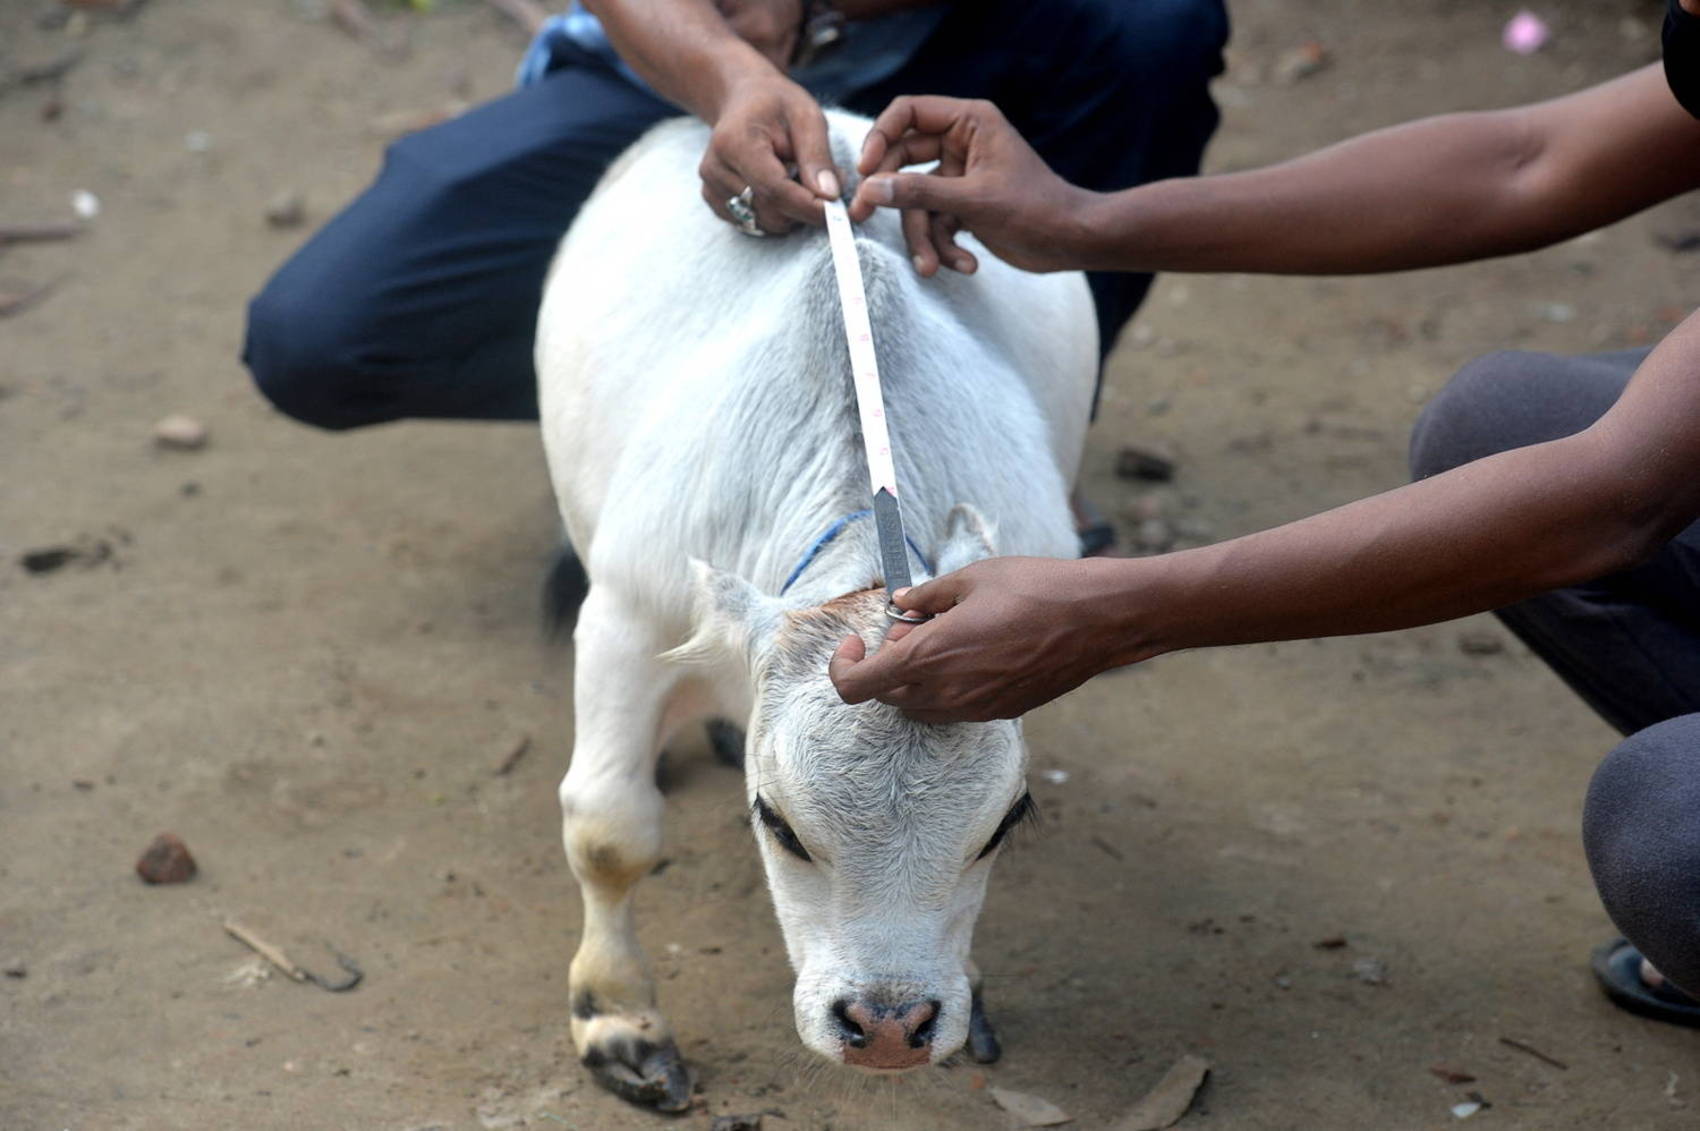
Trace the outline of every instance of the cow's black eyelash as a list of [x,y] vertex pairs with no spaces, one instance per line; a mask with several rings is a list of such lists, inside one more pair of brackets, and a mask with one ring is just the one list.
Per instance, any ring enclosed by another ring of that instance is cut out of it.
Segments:
[[1025,793],[1010,809],[976,859],[982,859],[998,848],[1013,829],[1026,822],[1036,822],[1039,817],[1038,807],[1030,793]]
[[812,858],[787,821],[774,810],[758,795],[753,806],[756,817],[783,849],[805,862],[809,862]]

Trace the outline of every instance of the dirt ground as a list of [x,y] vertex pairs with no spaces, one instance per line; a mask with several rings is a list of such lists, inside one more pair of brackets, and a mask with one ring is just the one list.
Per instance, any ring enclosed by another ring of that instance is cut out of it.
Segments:
[[[130,20],[41,27],[46,0],[0,0],[0,49],[13,75],[75,46],[85,54],[63,79],[0,92],[0,223],[68,219],[74,190],[96,193],[103,210],[76,242],[13,246],[0,259],[0,291],[58,280],[56,292],[0,324],[0,1124],[9,1130],[643,1128],[667,1121],[622,1106],[586,1082],[568,1046],[564,978],[580,910],[559,846],[554,789],[570,749],[569,652],[540,644],[536,593],[555,530],[534,427],[411,423],[343,436],[315,433],[272,413],[237,363],[244,300],[305,233],[267,227],[266,201],[299,190],[316,225],[372,175],[384,136],[420,116],[501,92],[520,42],[513,28],[474,0],[407,17],[411,56],[387,65],[324,19],[319,0],[154,0]],[[1028,720],[1045,827],[1000,863],[977,943],[1006,1059],[877,1084],[814,1070],[789,1023],[790,979],[743,819],[740,782],[696,745],[675,749],[668,868],[641,891],[641,929],[707,1106],[681,1123],[706,1128],[709,1113],[768,1111],[772,1128],[980,1129],[1006,1126],[985,1084],[1043,1094],[1088,1127],[1105,1126],[1186,1051],[1216,1067],[1184,1129],[1443,1128],[1471,1091],[1492,1103],[1470,1125],[1526,1129],[1690,1128],[1700,1116],[1700,1038],[1614,1012],[1590,984],[1587,950],[1609,935],[1578,846],[1579,800],[1613,734],[1487,618],[1407,633],[1178,655],[1101,679]],[[1652,235],[1684,214],[1668,209],[1531,257],[1374,280],[1165,279],[1114,359],[1084,478],[1092,497],[1119,515],[1150,493],[1189,539],[1226,538],[1397,484],[1412,416],[1462,362],[1499,346],[1581,352],[1651,342],[1692,303],[1700,257],[1671,254]],[[1213,169],[1246,167],[1422,113],[1523,101],[1579,87],[1654,57],[1659,5],[1647,0],[1546,4],[1554,41],[1529,59],[1498,46],[1512,3],[1241,0]],[[271,977],[219,927],[229,915],[328,970],[327,943],[359,961],[367,981],[342,996]],[[162,829],[184,837],[203,869],[192,884],[149,889],[131,871],[137,852]],[[1172,486],[1140,487],[1111,474],[1118,445],[1166,448],[1180,467]],[[109,560],[35,575],[20,567],[26,550],[77,542],[110,546]],[[151,428],[172,411],[209,423],[204,451],[158,451]],[[1278,80],[1278,59],[1311,39],[1326,45],[1332,65],[1295,83]],[[1477,1078],[1449,1085],[1436,1064]]]

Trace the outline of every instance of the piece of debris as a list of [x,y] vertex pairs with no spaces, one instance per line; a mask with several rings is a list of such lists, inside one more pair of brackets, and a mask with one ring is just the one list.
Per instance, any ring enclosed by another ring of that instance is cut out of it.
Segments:
[[1387,984],[1389,971],[1386,963],[1378,958],[1366,957],[1355,960],[1352,967],[1353,975],[1360,981],[1370,985],[1380,986]]
[[20,290],[8,290],[0,289],[0,318],[12,316],[23,312],[38,304],[57,288],[59,280]]
[[84,220],[90,220],[98,216],[101,210],[101,202],[95,194],[85,189],[77,189],[71,195],[70,200],[73,211]]
[[0,245],[25,242],[51,241],[75,238],[83,233],[83,225],[70,223],[50,223],[46,224],[0,224]]
[[205,447],[209,438],[209,431],[206,425],[197,419],[181,414],[172,414],[161,419],[154,425],[154,438],[157,446],[164,449],[183,451],[198,450]]
[[1575,321],[1578,312],[1574,305],[1560,302],[1542,303],[1538,309],[1539,316],[1544,320],[1554,324],[1566,324]]
[[532,737],[528,733],[520,736],[493,771],[495,776],[504,776],[510,773],[529,750],[532,742]]
[[1453,1117],[1460,1120],[1469,1118],[1483,1109],[1483,1104],[1473,1101],[1465,1101],[1454,1105],[1449,1109]]
[[184,139],[185,149],[193,153],[202,153],[209,152],[213,145],[213,137],[209,132],[202,130],[195,130],[186,134]]
[[1428,1070],[1430,1073],[1450,1085],[1461,1085],[1475,1082],[1477,1077],[1464,1070],[1442,1064],[1432,1065]]
[[1197,1093],[1208,1076],[1211,1066],[1206,1059],[1189,1054],[1180,1058],[1161,1079],[1114,1127],[1116,1131],[1162,1131],[1179,1121],[1189,1110]]
[[1046,769],[1039,772],[1041,778],[1051,784],[1063,784],[1068,782],[1070,778],[1070,772],[1064,769]]
[[989,1090],[993,1100],[999,1107],[1013,1116],[1023,1125],[1029,1127],[1042,1127],[1062,1125],[1072,1121],[1072,1117],[1060,1107],[1041,1097],[1027,1093],[992,1086]]
[[1156,452],[1132,446],[1125,446],[1118,450],[1114,472],[1120,478],[1159,482],[1166,482],[1174,478],[1175,466],[1172,460]]
[[228,919],[223,922],[223,929],[234,938],[256,952],[292,980],[299,982],[309,982],[329,992],[345,992],[354,988],[363,980],[363,972],[352,960],[334,948],[329,948],[348,977],[341,982],[332,982],[300,966],[288,957],[281,949],[261,938],[238,922]]
[[254,988],[270,980],[275,968],[262,958],[256,955],[245,960],[225,975],[222,981],[227,985],[239,988]]
[[0,974],[11,979],[20,980],[27,977],[28,971],[26,963],[21,960],[16,959],[7,961],[4,965],[0,965]]
[[1466,655],[1483,656],[1502,653],[1505,649],[1504,639],[1494,632],[1486,630],[1470,630],[1458,634],[1457,645],[1460,651]]
[[138,859],[135,866],[137,874],[148,884],[172,884],[186,882],[194,878],[198,870],[196,863],[183,841],[174,834],[168,832],[157,835]]
[[73,47],[47,60],[21,64],[10,68],[0,75],[0,88],[12,84],[27,86],[53,81],[61,78],[82,61],[85,52],[79,47]]
[[1347,938],[1342,934],[1336,934],[1315,941],[1312,945],[1314,949],[1323,950],[1337,950],[1346,948],[1348,944]]
[[1091,843],[1113,859],[1119,861],[1125,861],[1124,853],[1102,837],[1095,835],[1090,838]]
[[103,539],[85,539],[75,544],[64,544],[34,549],[24,552],[19,559],[23,569],[32,574],[42,574],[54,572],[73,562],[79,562],[86,568],[92,568],[113,558],[113,549],[111,543]]
[[303,223],[306,215],[304,198],[300,192],[294,190],[286,189],[273,196],[267,203],[264,210],[264,216],[268,226],[279,229],[287,229],[297,227]]
[[751,1114],[726,1114],[713,1117],[709,1131],[762,1131],[763,1117],[761,1112]]
[[1291,85],[1325,70],[1332,62],[1331,56],[1321,42],[1309,41],[1283,53],[1276,61],[1272,72],[1276,82],[1285,85]]
[[1505,49],[1520,55],[1530,55],[1540,50],[1550,39],[1550,29],[1546,22],[1529,10],[1524,9],[1517,12],[1505,25],[1502,32],[1502,44]]
[[1547,1064],[1560,1070],[1568,1070],[1569,1065],[1524,1042],[1505,1036],[1500,1036],[1497,1041],[1501,1044],[1525,1053]]

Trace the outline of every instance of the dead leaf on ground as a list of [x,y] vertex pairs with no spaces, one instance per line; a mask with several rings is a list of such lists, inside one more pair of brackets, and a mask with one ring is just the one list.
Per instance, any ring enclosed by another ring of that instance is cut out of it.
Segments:
[[1115,1131],[1162,1131],[1178,1122],[1187,1112],[1210,1070],[1210,1062],[1191,1054],[1181,1057],[1154,1087],[1115,1125]]
[[1060,1107],[1041,1097],[1026,1093],[995,1087],[990,1089],[992,1098],[997,1105],[1028,1127],[1040,1127],[1055,1126],[1071,1122],[1073,1118]]

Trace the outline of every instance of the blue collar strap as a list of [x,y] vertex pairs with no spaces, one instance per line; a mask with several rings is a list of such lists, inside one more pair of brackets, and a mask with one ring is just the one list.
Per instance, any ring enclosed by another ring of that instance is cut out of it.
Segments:
[[[852,522],[869,517],[874,513],[871,509],[864,509],[844,516],[834,521],[814,540],[787,578],[780,591],[781,596],[796,582],[823,549],[830,543]],[[926,557],[914,540],[906,535],[905,539],[910,550],[931,575],[934,571]]]

